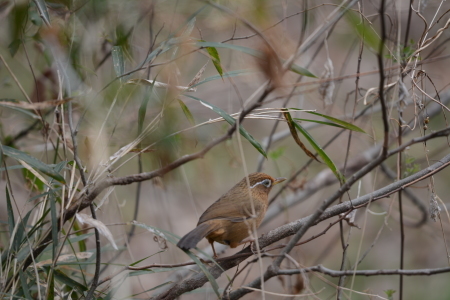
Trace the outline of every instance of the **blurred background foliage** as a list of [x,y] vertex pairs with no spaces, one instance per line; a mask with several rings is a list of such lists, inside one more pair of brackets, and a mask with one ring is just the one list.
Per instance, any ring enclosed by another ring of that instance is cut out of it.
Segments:
[[[194,227],[201,213],[248,172],[261,170],[275,177],[293,178],[273,204],[283,206],[288,198],[301,193],[318,174],[331,182],[296,205],[281,211],[259,229],[259,234],[311,214],[322,200],[339,189],[339,182],[326,170],[355,160],[383,140],[382,116],[376,90],[379,80],[377,53],[380,41],[379,1],[362,1],[315,40],[311,47],[296,58],[290,71],[282,74],[281,67],[321,25],[340,2],[247,0],[243,1],[168,1],[72,0],[50,1],[0,0],[0,137],[1,141],[0,248],[1,252],[0,293],[2,299],[81,299],[87,295],[95,271],[96,248],[92,225],[77,219],[67,222],[58,233],[58,216],[84,189],[78,170],[83,169],[90,189],[105,178],[149,172],[168,165],[180,157],[199,151],[212,141],[226,133],[231,126],[220,117],[229,118],[260,96],[268,79],[276,88],[265,98],[261,107],[269,111],[244,120],[241,138],[236,135],[215,147],[203,157],[152,180],[107,190],[96,199],[97,218],[107,229],[101,235],[100,285],[96,286],[93,297],[105,299],[144,299],[156,294],[180,267],[130,272],[124,267],[137,262],[172,264],[185,262],[190,258],[174,245],[154,234],[156,228],[181,236]],[[399,86],[386,88],[391,139],[396,139],[399,118],[414,125],[404,140],[421,136],[448,127],[445,108],[432,114],[433,102],[412,83],[419,79],[421,90],[448,102],[448,30],[416,57],[411,57],[424,39],[424,28],[431,28],[426,37],[433,37],[445,23],[450,3],[443,1],[419,1],[420,13],[413,13],[412,22],[408,23],[409,0],[386,1],[387,37],[383,56],[387,84],[400,79],[399,63],[416,63],[416,78],[405,74],[406,100],[399,100]],[[356,222],[364,231],[344,224],[344,235],[349,237],[345,267],[350,269],[364,250],[370,250],[358,269],[397,269],[400,257],[399,216],[396,195],[372,204],[366,213],[358,212]],[[413,192],[422,206],[404,201],[405,235],[405,268],[414,269],[449,266],[445,242],[449,232],[449,219],[442,217],[442,223],[426,222],[414,227],[427,209],[432,189],[447,205],[448,171],[443,169],[432,181],[419,183]],[[339,226],[334,226],[325,235],[295,249],[290,255],[303,266],[321,264],[339,270],[342,258]],[[266,290],[282,294],[317,293],[309,298],[332,299],[336,294],[337,279],[312,273],[304,283],[300,276],[280,277],[266,283]],[[404,277],[404,299],[446,299],[450,297],[449,275],[445,273],[429,277]],[[346,290],[345,297],[355,299],[398,298],[398,276],[356,277],[352,284],[353,294]],[[411,175],[448,152],[448,140],[440,139],[410,147],[404,152],[401,163],[404,177]],[[335,120],[292,110],[291,117],[311,121],[298,121],[314,139],[311,145],[300,133],[300,138],[311,152],[323,146],[332,163],[313,162],[296,144],[280,111],[282,107],[314,111]],[[350,190],[344,201],[368,193],[394,181],[377,169],[366,176]],[[23,272],[20,266],[48,229],[53,232],[53,241]],[[259,267],[255,264],[234,281],[235,289],[260,275]],[[182,299],[217,298],[208,283],[203,288],[182,296]],[[72,119],[82,168],[74,162],[74,146],[68,119]],[[232,269],[217,280],[220,293],[237,270]],[[328,221],[308,230],[308,237],[323,231]],[[386,162],[387,167],[397,171],[397,158],[393,157]],[[260,299],[260,293],[251,293],[244,299]],[[225,249],[221,256],[233,254],[234,249]],[[198,248],[205,248],[208,242],[202,241]],[[130,225],[133,220],[140,222],[141,226]],[[263,258],[267,267],[272,258]],[[350,276],[344,284],[350,289]],[[361,76],[355,84],[357,69]],[[267,300],[280,296],[266,295]]]

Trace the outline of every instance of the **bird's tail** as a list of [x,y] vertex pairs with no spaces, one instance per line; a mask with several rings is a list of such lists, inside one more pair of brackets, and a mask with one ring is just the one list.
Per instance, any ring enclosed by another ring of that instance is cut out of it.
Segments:
[[201,240],[205,237],[210,233],[217,229],[216,227],[211,224],[209,224],[206,222],[197,226],[197,227],[181,238],[177,244],[178,247],[183,250],[188,250],[195,247],[198,243]]

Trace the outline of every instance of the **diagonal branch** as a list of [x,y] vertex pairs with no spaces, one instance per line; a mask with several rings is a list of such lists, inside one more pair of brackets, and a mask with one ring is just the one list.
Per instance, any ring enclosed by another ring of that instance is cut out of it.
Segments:
[[[277,228],[260,237],[259,242],[261,248],[264,248],[287,237],[291,236],[300,231],[300,229],[309,225],[315,225],[322,221],[349,211],[355,208],[367,205],[369,202],[384,198],[394,193],[399,189],[402,189],[429,177],[450,165],[450,155],[447,155],[434,164],[404,179],[397,181],[378,190],[353,200],[342,203],[325,210],[319,217],[315,218],[315,214],[306,217],[284,225]],[[168,290],[157,296],[153,299],[174,299],[182,294],[200,287],[209,281],[203,273],[199,273],[173,286]],[[211,267],[209,271],[216,279],[225,271],[235,266],[253,254],[250,245],[232,257],[228,261],[220,262],[218,266]],[[242,288],[230,293],[228,299],[238,299],[251,291]],[[247,286],[251,287],[259,288],[259,278]],[[276,275],[276,273],[266,273],[264,279],[266,280]],[[387,154],[395,155],[396,151],[392,151]],[[448,129],[448,134],[450,133],[450,129]]]

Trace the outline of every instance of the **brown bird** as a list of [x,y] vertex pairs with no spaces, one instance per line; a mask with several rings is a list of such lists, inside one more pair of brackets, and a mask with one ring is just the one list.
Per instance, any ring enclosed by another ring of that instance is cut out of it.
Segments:
[[273,186],[287,179],[284,178],[275,178],[263,173],[253,173],[248,175],[249,186],[245,177],[238,183],[209,207],[201,216],[198,222],[197,227],[180,239],[177,246],[183,250],[188,250],[195,247],[202,238],[206,238],[211,245],[215,257],[217,257],[213,243],[216,242],[223,244],[228,245],[232,248],[239,246],[245,238],[249,236],[255,225],[257,229],[262,221],[268,206],[268,195]]

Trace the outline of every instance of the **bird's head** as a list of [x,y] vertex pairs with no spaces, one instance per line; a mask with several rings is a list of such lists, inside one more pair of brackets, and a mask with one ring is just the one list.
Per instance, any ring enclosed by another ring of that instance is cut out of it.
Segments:
[[[259,193],[263,193],[268,194],[274,185],[275,185],[286,180],[286,178],[274,178],[267,174],[263,173],[253,173],[248,175],[248,177],[250,185],[250,190],[252,194]],[[243,182],[246,186],[247,182],[246,177],[245,179],[244,177]]]

